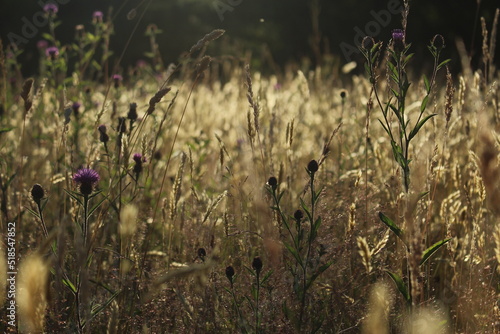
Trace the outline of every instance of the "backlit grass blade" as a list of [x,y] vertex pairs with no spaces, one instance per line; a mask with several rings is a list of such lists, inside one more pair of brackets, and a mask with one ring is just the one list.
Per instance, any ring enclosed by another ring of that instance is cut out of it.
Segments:
[[429,258],[431,256],[442,246],[451,240],[451,238],[447,238],[437,242],[428,248],[423,252],[422,258],[420,262],[420,265],[424,264]]

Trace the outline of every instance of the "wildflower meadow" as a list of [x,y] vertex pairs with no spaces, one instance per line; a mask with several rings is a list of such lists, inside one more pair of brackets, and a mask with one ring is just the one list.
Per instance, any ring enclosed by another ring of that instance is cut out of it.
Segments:
[[[409,1],[404,1],[394,29],[387,27],[389,39],[366,35],[355,48],[360,57],[348,62],[333,53],[314,52],[321,63],[306,61],[283,65],[279,71],[261,71],[251,53],[227,54],[222,51],[230,33],[222,29],[207,30],[170,64],[164,62],[159,41],[169,38],[153,23],[142,32],[149,43],[144,59],[129,65],[122,64],[123,50],[110,48],[115,35],[111,13],[98,10],[76,29],[72,42],[58,40],[59,8],[55,2],[44,5],[42,12],[47,23],[37,44],[36,75],[23,76],[22,48],[0,39],[0,304],[0,332],[11,333],[406,333],[500,333],[500,76],[494,60],[500,10],[496,9],[493,22],[477,19],[482,38],[480,66],[472,66],[465,44],[445,39],[438,31],[424,46],[414,44],[406,22],[419,19],[411,14]],[[217,15],[224,19],[232,10],[220,0]],[[459,71],[451,69],[450,52],[458,61]],[[429,66],[413,65],[417,56]]]

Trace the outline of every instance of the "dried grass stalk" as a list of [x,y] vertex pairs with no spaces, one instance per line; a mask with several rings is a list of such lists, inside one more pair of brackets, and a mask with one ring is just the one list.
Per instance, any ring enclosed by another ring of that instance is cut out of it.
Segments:
[[369,274],[372,270],[371,260],[372,252],[366,240],[366,238],[362,237],[357,237],[357,239],[358,251],[362,259],[362,262],[366,270],[367,274]]
[[149,106],[146,112],[147,115],[149,115],[154,112],[155,108],[156,108],[156,104],[158,104],[161,100],[171,89],[170,87],[166,87],[168,88],[161,89],[151,98],[149,102]]
[[225,30],[221,29],[216,29],[207,34],[194,45],[190,48],[189,54],[191,54],[199,50],[205,46],[210,42],[222,36],[225,32]]

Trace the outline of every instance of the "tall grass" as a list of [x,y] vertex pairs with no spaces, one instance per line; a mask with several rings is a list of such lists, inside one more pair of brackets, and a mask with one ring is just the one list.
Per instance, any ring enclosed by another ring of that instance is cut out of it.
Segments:
[[[162,66],[155,32],[150,31],[152,58],[128,70],[109,67],[107,56],[112,21],[94,18],[95,39],[84,33],[72,49],[50,38],[51,51],[40,50],[41,74],[35,78],[21,79],[15,50],[4,45],[0,50],[0,224],[4,232],[8,222],[15,221],[19,263],[19,328],[25,332],[80,333],[494,333],[500,331],[500,299],[499,144],[499,76],[493,60],[497,17],[489,34],[484,22],[484,67],[471,69],[462,50],[463,71],[456,76],[432,77],[432,85],[407,62],[404,67],[405,80],[412,81],[412,89],[404,88],[404,102],[397,90],[390,92],[391,70],[384,57],[373,58],[370,77],[355,74],[340,80],[340,69],[323,54],[321,68],[265,77],[248,66],[245,60],[216,54],[208,56],[209,44],[216,44],[225,31],[215,30],[202,38],[172,66]],[[427,119],[408,142],[403,131],[388,137],[388,129],[405,129],[408,118],[413,125]],[[403,122],[388,111],[393,93],[404,116]],[[91,177],[86,187],[80,173],[83,167],[100,175]],[[5,309],[0,312],[0,329],[8,329]],[[405,149],[404,162],[394,151],[395,145]],[[0,277],[7,271],[1,256]],[[72,73],[67,65],[76,59],[77,65]],[[411,184],[406,172],[411,159]],[[379,94],[374,108],[374,88]]]

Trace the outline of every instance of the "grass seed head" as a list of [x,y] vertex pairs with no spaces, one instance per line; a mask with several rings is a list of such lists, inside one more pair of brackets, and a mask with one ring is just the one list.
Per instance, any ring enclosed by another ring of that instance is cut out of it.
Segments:
[[19,277],[18,286],[19,292],[17,301],[19,310],[19,319],[21,328],[26,332],[42,333],[44,329],[45,312],[48,305],[47,298],[48,278],[49,268],[40,255],[35,254],[27,256],[20,266],[19,271]]

